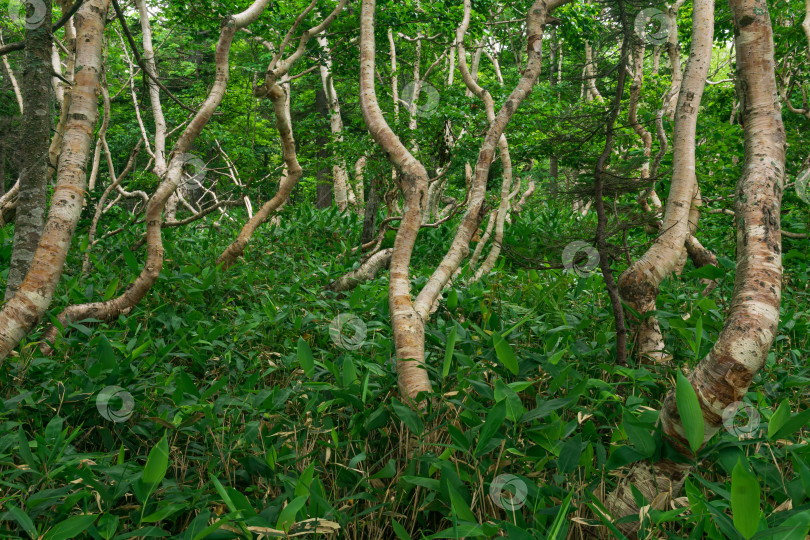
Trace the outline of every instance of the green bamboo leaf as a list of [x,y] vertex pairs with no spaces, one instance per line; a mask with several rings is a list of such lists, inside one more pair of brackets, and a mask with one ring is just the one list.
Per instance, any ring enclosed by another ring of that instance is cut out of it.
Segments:
[[47,532],[42,538],[44,540],[69,540],[77,537],[89,527],[94,522],[97,517],[94,513],[85,515],[74,516],[56,525]]
[[784,438],[789,436],[800,429],[806,426],[809,421],[810,423],[810,408],[790,416],[774,435],[774,439]]
[[500,362],[511,372],[516,376],[518,373],[518,361],[511,346],[499,333],[495,332],[492,336],[496,354]]
[[562,474],[569,474],[575,470],[579,462],[582,452],[582,440],[580,435],[576,435],[564,443],[561,449],[558,461],[558,472]]
[[446,306],[449,311],[454,311],[458,305],[458,294],[455,289],[451,289],[450,293],[448,295],[448,299],[446,303]]
[[760,488],[757,478],[747,470],[739,459],[732,473],[731,496],[731,505],[734,527],[747,539],[751,538],[757,532],[760,520]]
[[418,414],[411,408],[395,399],[392,402],[392,407],[395,413],[399,418],[414,434],[419,435],[424,431],[424,425]]
[[39,535],[33,522],[25,512],[19,508],[9,503],[7,506],[9,514],[13,517],[32,539],[35,540],[39,538]]
[[150,450],[144,470],[142,480],[144,486],[147,490],[147,496],[154,492],[164,478],[168,468],[168,459],[169,451],[168,444],[165,434],[157,444]]
[[447,486],[451,501],[452,510],[459,519],[465,521],[476,523],[478,522],[470,507],[459,492],[455,488],[452,484],[448,483]]
[[783,400],[771,417],[768,426],[768,438],[772,440],[774,439],[774,435],[783,427],[790,417],[790,408],[787,400]]
[[480,456],[487,444],[494,436],[502,425],[506,417],[506,402],[502,401],[494,406],[490,411],[484,424],[479,433],[479,440],[474,453],[476,457]]
[[280,513],[276,528],[288,532],[292,526],[296,521],[297,512],[303,507],[307,500],[308,496],[299,496],[292,500],[288,505],[284,507]]
[[105,290],[104,297],[104,301],[108,301],[114,296],[118,286],[119,282],[119,277],[116,276],[108,285]]
[[442,372],[442,377],[445,378],[448,376],[450,370],[454,349],[456,343],[457,337],[457,329],[454,323],[449,334],[447,340]]
[[676,401],[677,407],[684,429],[685,434],[692,451],[696,453],[703,443],[704,433],[704,421],[697,395],[692,385],[686,377],[679,371],[677,376],[676,391]]
[[297,355],[300,366],[308,377],[314,376],[315,360],[309,345],[304,339],[299,337],[297,348]]

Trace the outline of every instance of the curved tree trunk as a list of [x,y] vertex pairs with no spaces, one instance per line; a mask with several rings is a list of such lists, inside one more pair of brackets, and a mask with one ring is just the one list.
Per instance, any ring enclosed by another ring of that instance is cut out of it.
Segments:
[[274,84],[267,94],[273,104],[277,127],[281,141],[283,158],[285,165],[285,173],[279,183],[279,188],[275,195],[267,202],[256,213],[244,226],[237,237],[218,258],[217,263],[222,265],[223,270],[229,268],[243,252],[255,230],[274,212],[286,201],[304,171],[298,162],[290,116],[289,102],[286,91],[278,84]]
[[[216,77],[208,96],[194,117],[179,138],[173,150],[173,156],[169,164],[166,176],[148,202],[145,218],[147,226],[147,259],[140,274],[121,295],[108,301],[82,304],[69,306],[58,317],[63,326],[67,321],[77,321],[92,317],[104,321],[112,320],[139,303],[155,283],[162,268],[164,257],[162,237],[163,210],[169,197],[176,191],[182,179],[184,166],[188,161],[190,156],[187,152],[208,122],[224,96],[229,76],[229,52],[234,37],[237,31],[254,21],[261,15],[269,0],[256,0],[249,8],[240,14],[229,16],[223,21],[215,55]],[[56,329],[52,326],[46,333],[45,340],[52,340],[56,334]]]
[[[660,234],[647,252],[620,276],[618,283],[620,294],[629,306],[643,315],[654,310],[660,283],[673,272],[689,231],[689,214],[696,183],[695,172],[695,136],[698,111],[711,59],[714,19],[714,0],[697,0],[693,12],[693,37],[690,56],[678,100],[674,132],[672,180]],[[651,315],[636,324],[635,335],[638,356],[651,358],[658,363],[668,361],[671,357],[664,352],[664,342],[657,319]]]
[[[36,0],[39,8],[44,9],[44,18],[41,24],[26,27],[22,89],[24,105],[21,144],[25,149],[22,158],[13,247],[5,295],[6,300],[11,299],[28,271],[43,232],[47,206],[47,174],[48,152],[50,144],[51,114],[53,91],[51,82],[52,62],[51,18],[52,0]],[[35,9],[29,0],[25,2],[26,9]]]
[[[278,47],[268,67],[263,85],[258,87],[254,92],[257,97],[267,97],[272,101],[281,142],[286,171],[279,183],[279,189],[272,199],[265,203],[259,211],[244,225],[236,239],[223,252],[216,262],[227,270],[242,254],[255,230],[266,221],[271,214],[283,206],[303,172],[297,160],[289,110],[289,94],[280,86],[289,79],[289,70],[305,53],[307,44],[312,37],[318,35],[331,25],[346,4],[347,0],[340,0],[334,10],[317,26],[303,31],[296,49],[286,58],[282,58],[285,49],[305,17],[316,6],[314,1],[298,16]],[[273,44],[263,42],[266,48],[273,50]]]
[[[741,82],[745,145],[745,159],[742,175],[738,183],[735,207],[737,219],[737,266],[733,298],[722,330],[710,352],[687,377],[695,390],[703,412],[705,445],[722,426],[722,413],[728,405],[743,399],[754,376],[763,366],[777,330],[782,278],[780,214],[785,172],[785,132],[782,122],[774,70],[774,47],[769,15],[764,4],[755,0],[730,0],[735,29],[738,75]],[[672,388],[665,398],[660,417],[662,428],[669,442],[688,459],[684,464],[665,459],[651,466],[645,463],[635,464],[608,497],[608,508],[614,517],[639,514],[630,486],[631,482],[649,501],[656,500],[657,506],[668,508],[670,498],[675,497],[682,486],[694,458],[686,439]],[[637,523],[627,523],[620,526],[627,533],[634,533]],[[703,6],[696,2],[696,12]]]
[[[511,93],[496,116],[490,120],[490,125],[481,147],[473,181],[469,204],[449,250],[415,300],[411,298],[409,277],[411,256],[427,198],[428,176],[424,166],[412,156],[387,124],[377,102],[374,84],[374,23],[375,0],[363,0],[361,13],[360,88],[361,108],[369,131],[401,173],[400,186],[405,202],[405,209],[395,241],[390,266],[389,301],[397,359],[399,388],[402,395],[413,400],[422,392],[431,391],[431,384],[424,366],[424,326],[432,306],[469,251],[469,242],[480,224],[483,215],[486,181],[496,147],[510,119],[532,88],[540,73],[543,27],[549,12],[566,1],[535,1],[527,14],[528,63],[517,86]],[[470,0],[465,3],[465,15],[456,37],[460,68],[466,82],[473,79],[466,67],[463,39],[470,17]],[[479,96],[486,101],[493,98],[482,88]]]
[[390,264],[393,248],[388,248],[375,253],[364,261],[355,269],[345,274],[327,286],[329,290],[337,292],[343,292],[353,289],[362,282],[372,280],[380,270],[386,267]]
[[77,34],[76,57],[81,67],[75,75],[75,84],[71,91],[72,97],[58,164],[57,179],[46,224],[29,270],[14,296],[0,311],[0,363],[9,354],[40,319],[51,303],[83,205],[86,182],[86,171],[93,129],[98,116],[98,87],[102,64],[102,46],[105,21],[109,0],[86,0],[75,16]]
[[410,294],[410,259],[422,219],[423,207],[427,197],[428,175],[424,166],[414,158],[390,128],[383,116],[378,103],[374,84],[375,60],[374,22],[375,0],[363,0],[360,19],[360,105],[367,128],[375,140],[386,152],[390,160],[400,172],[399,181],[405,202],[405,211],[396,236],[390,265],[389,302],[397,359],[398,382],[401,394],[405,397],[414,398],[421,392],[429,392],[431,388],[430,380],[424,368],[424,323],[414,309]]

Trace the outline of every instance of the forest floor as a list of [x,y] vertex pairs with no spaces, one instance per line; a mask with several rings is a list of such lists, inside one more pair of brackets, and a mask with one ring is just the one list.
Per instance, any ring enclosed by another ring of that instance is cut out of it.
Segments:
[[[11,538],[90,538],[171,537],[183,539],[281,537],[298,533],[325,538],[454,538],[505,535],[513,539],[582,537],[604,529],[599,499],[615,485],[615,471],[630,463],[667,452],[656,423],[661,400],[673,385],[678,368],[687,370],[708,352],[722,325],[733,284],[734,252],[726,216],[710,216],[706,243],[720,258],[720,269],[687,270],[663,284],[658,313],[674,362],[670,365],[615,365],[613,320],[600,275],[522,268],[506,257],[500,270],[475,284],[446,290],[426,329],[427,362],[437,395],[424,417],[398,400],[388,308],[386,272],[344,295],[324,291],[327,284],[353,266],[361,225],[357,216],[300,205],[283,211],[281,225],[258,232],[243,260],[226,272],[216,271],[212,263],[237,231],[234,223],[188,229],[167,239],[167,261],[157,285],[141,306],[111,324],[81,323],[70,327],[50,358],[39,353],[35,334],[0,371],[0,473],[6,517],[0,535]],[[703,460],[670,511],[651,510],[644,516],[642,537],[741,538],[730,513],[732,470],[742,460],[760,477],[762,529],[788,524],[778,537],[771,530],[762,538],[788,538],[810,496],[807,435],[808,379],[807,247],[785,247],[786,274],[780,331],[765,367],[756,378],[737,416],[702,449]],[[84,278],[67,270],[53,307],[119,294],[139,268],[140,255],[125,249],[139,237],[124,232],[93,252],[94,271]],[[506,241],[531,259],[560,260],[545,240],[575,235],[582,226],[564,210],[528,209],[509,229]],[[429,229],[420,233],[413,261],[417,286],[424,282],[450,239],[449,230]],[[717,278],[721,284],[707,296],[698,278]],[[3,237],[1,258],[8,258],[11,238]],[[82,267],[75,249],[67,269]]]

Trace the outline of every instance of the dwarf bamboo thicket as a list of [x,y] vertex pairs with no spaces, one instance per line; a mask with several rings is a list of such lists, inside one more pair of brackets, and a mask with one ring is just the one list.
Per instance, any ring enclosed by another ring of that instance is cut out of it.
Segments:
[[[810,202],[810,1],[729,0],[732,27],[714,0],[675,1],[659,6],[628,0],[503,0],[398,3],[381,0],[258,0],[200,5],[157,0],[17,0],[0,5],[0,116],[0,417],[14,434],[0,440],[0,472],[12,469],[1,527],[48,539],[62,533],[107,538],[149,534],[193,538],[222,527],[234,534],[297,535],[316,533],[353,538],[667,536],[692,537],[777,536],[783,523],[803,539],[810,525],[804,504],[810,454],[803,451],[807,414],[798,395],[805,385],[807,206]],[[740,406],[755,408],[761,421],[743,438],[732,421]],[[131,394],[114,420],[106,396]],[[83,506],[88,486],[101,495],[98,513]],[[43,477],[59,501],[44,496]],[[103,416],[95,423],[90,395]]]

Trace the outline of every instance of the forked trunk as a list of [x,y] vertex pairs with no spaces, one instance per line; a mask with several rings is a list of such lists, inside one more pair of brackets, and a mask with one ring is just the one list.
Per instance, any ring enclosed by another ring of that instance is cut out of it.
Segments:
[[360,105],[366,125],[375,140],[388,154],[389,158],[400,173],[398,178],[405,203],[405,208],[395,240],[390,265],[389,292],[389,302],[396,352],[399,389],[403,397],[414,399],[421,392],[431,392],[430,380],[424,368],[424,322],[414,309],[410,294],[410,259],[422,219],[423,206],[426,202],[428,183],[428,175],[424,166],[412,156],[385,121],[379,106],[374,85],[375,58],[374,22],[375,0],[363,0],[360,21]]
[[[695,137],[698,112],[710,64],[713,41],[714,11],[714,0],[696,0],[694,3],[691,52],[678,100],[674,131],[672,180],[660,234],[647,252],[621,275],[618,281],[620,294],[628,305],[643,315],[655,309],[660,283],[674,271],[689,230],[689,214],[696,183],[695,172]],[[664,341],[657,318],[647,315],[635,328],[635,339],[638,356],[651,358],[657,362],[666,362],[672,357],[664,351]]]
[[[737,218],[737,261],[734,291],[725,323],[711,351],[687,377],[695,390],[702,409],[705,428],[703,442],[707,442],[721,428],[723,411],[728,405],[743,399],[754,376],[763,366],[777,330],[782,278],[780,214],[784,182],[785,138],[774,71],[774,46],[770,18],[765,3],[755,0],[729,0],[735,27],[735,40],[744,122],[745,156],[742,175],[737,185],[735,209]],[[648,501],[656,501],[656,507],[666,507],[682,486],[692,465],[665,459],[652,465],[642,463],[634,466],[608,497],[607,506],[614,518],[639,513],[629,484],[634,484]],[[693,458],[677,408],[674,388],[667,395],[663,404],[660,419],[666,439],[691,462]],[[634,534],[638,523],[627,523],[621,526],[625,533]]]
[[[57,316],[61,323],[82,320],[90,317],[105,321],[115,319],[123,312],[139,303],[155,283],[161,271],[164,260],[162,235],[163,212],[169,198],[178,188],[182,179],[184,167],[191,157],[187,152],[208,122],[224,97],[229,77],[229,52],[236,32],[256,20],[263,11],[269,0],[256,0],[250,7],[240,14],[229,16],[223,21],[215,55],[216,77],[208,96],[175,145],[165,178],[149,200],[146,210],[147,259],[141,272],[120,296],[104,302],[94,302],[70,306]],[[48,340],[55,338],[56,330],[51,326],[44,337]]]

